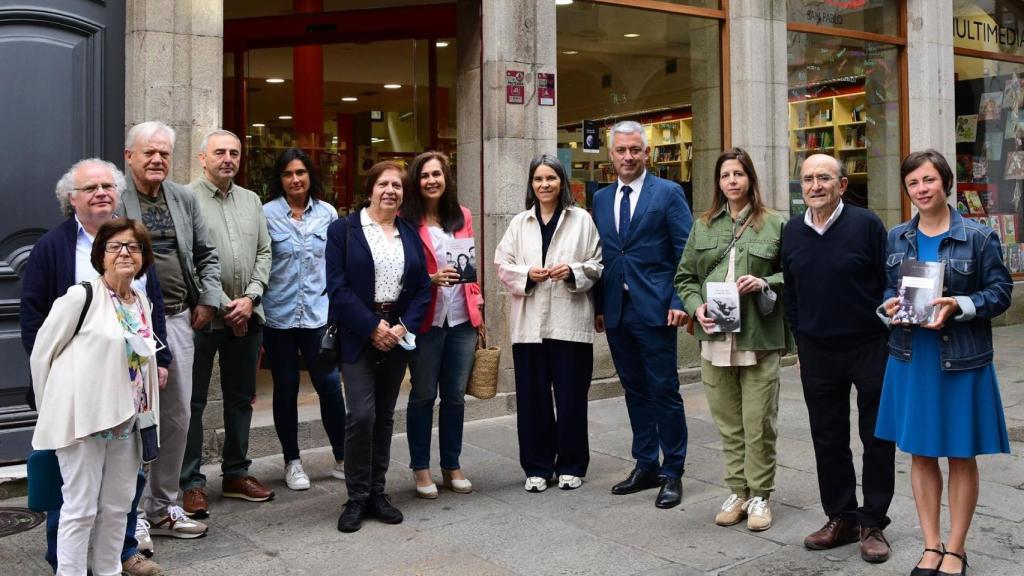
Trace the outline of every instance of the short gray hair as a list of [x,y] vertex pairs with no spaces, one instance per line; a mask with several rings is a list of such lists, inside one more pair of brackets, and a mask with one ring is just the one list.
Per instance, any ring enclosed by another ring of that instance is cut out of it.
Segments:
[[[642,125],[635,121],[626,120],[616,123],[611,130],[611,139],[614,140],[615,134],[640,134],[644,148],[648,148],[648,141],[645,130]],[[612,142],[608,142],[608,148],[611,148]]]
[[176,139],[176,134],[173,128],[162,122],[154,120],[140,123],[135,125],[128,131],[125,142],[125,149],[130,151],[139,139],[143,139],[147,141],[160,132],[166,134],[170,142],[171,152],[174,148]]
[[74,196],[76,183],[76,174],[79,169],[89,165],[100,165],[107,169],[112,176],[118,191],[118,195],[115,204],[115,212],[119,209],[121,197],[126,187],[125,175],[112,163],[98,158],[88,158],[76,162],[58,181],[55,188],[55,194],[64,216],[69,217],[74,214],[74,208],[70,202],[70,198]]
[[205,153],[209,142],[210,138],[216,136],[232,136],[239,144],[241,147],[241,140],[236,134],[228,130],[222,129],[216,129],[211,131],[204,136],[200,144],[200,152]]

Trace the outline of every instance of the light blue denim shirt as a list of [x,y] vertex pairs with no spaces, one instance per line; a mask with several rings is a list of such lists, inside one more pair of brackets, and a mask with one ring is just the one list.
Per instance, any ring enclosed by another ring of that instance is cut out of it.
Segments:
[[279,197],[265,204],[263,208],[271,238],[272,259],[270,279],[263,296],[263,306],[266,318],[266,326],[277,329],[304,328],[317,328],[326,324],[328,316],[328,298],[325,294],[325,251],[328,226],[338,217],[335,209],[325,202],[311,199],[306,208],[301,222],[290,217],[290,209],[284,197]]

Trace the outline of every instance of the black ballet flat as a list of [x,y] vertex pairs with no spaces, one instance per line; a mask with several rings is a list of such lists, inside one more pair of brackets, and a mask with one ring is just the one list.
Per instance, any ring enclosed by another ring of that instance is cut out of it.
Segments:
[[[965,576],[966,576],[968,567],[967,556],[966,552],[962,553],[963,554],[947,551],[944,553],[947,555],[951,555],[958,558],[962,563],[961,571],[959,572],[959,576]],[[954,573],[950,573],[942,571],[937,571],[935,576],[958,576],[958,575]]]
[[915,566],[909,576],[937,576],[939,572],[938,569],[942,562],[942,558],[946,553],[943,546],[942,550],[931,548],[925,548],[921,558],[923,559],[925,553],[931,552],[940,555],[940,563],[934,568],[923,568]]

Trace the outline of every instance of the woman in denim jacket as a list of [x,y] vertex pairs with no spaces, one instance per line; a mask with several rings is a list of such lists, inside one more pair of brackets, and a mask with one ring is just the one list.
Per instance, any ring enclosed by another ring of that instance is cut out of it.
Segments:
[[[687,312],[697,320],[696,338],[701,342],[702,375],[709,406],[721,434],[726,462],[726,482],[732,492],[714,519],[717,525],[732,526],[747,518],[747,529],[761,532],[771,527],[771,511],[767,500],[774,489],[780,358],[792,341],[780,302],[775,302],[775,291],[782,291],[781,235],[785,222],[780,215],[764,206],[752,160],[744,150],[735,148],[721,154],[716,163],[716,186],[711,208],[695,222],[675,276],[675,286]],[[706,302],[707,282],[735,282],[739,296],[739,333],[717,333]]]
[[[913,219],[892,229],[888,234],[886,299],[878,312],[891,325],[890,351],[876,428],[876,437],[895,441],[899,449],[912,455],[911,481],[926,550],[911,575],[966,574],[965,540],[978,498],[979,482],[976,454],[1009,453],[1007,433],[992,357],[991,319],[1009,308],[1012,282],[1002,261],[1000,241],[992,229],[964,218],[946,203],[955,178],[945,158],[931,149],[909,154],[901,166],[902,187],[919,211]],[[900,283],[900,266],[905,259],[944,263],[943,294],[929,303],[936,308],[932,322],[914,327],[894,318],[903,303],[897,294]],[[937,459],[941,457],[948,458],[950,526],[946,547],[941,545],[939,517],[943,480]]]

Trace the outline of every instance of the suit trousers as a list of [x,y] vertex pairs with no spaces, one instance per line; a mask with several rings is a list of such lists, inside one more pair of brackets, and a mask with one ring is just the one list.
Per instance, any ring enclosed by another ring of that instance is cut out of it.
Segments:
[[244,336],[238,337],[229,329],[200,330],[195,333],[195,352],[193,368],[193,388],[191,400],[191,415],[180,479],[180,485],[183,490],[205,486],[206,478],[200,471],[203,447],[203,420],[215,356],[219,358],[225,434],[221,469],[225,479],[235,479],[247,476],[251,462],[247,457],[258,358],[261,341],[261,328],[253,316]]
[[167,514],[167,506],[178,505],[180,473],[190,424],[193,377],[194,333],[191,327],[191,312],[187,310],[166,318],[167,345],[173,354],[172,362],[168,369],[167,387],[160,391],[160,421],[159,425],[160,445],[159,458],[148,465],[148,483],[144,492],[142,508],[146,516],[157,521]]
[[709,407],[721,435],[726,469],[725,482],[736,495],[768,498],[774,490],[779,389],[780,352],[773,351],[761,357],[754,366],[724,367],[715,366],[706,360],[702,360],[702,378]]
[[121,574],[121,556],[128,512],[132,509],[132,501],[141,462],[141,446],[138,434],[134,431],[127,439],[105,439],[89,436],[67,447],[58,449],[56,453],[64,483],[62,489],[63,501],[57,541],[58,576],[86,576],[90,541],[93,549],[92,572],[95,576],[115,576]]
[[[874,434],[887,358],[887,338],[883,335],[856,346],[841,348],[824,346],[813,338],[798,336],[800,372],[805,400],[807,405],[814,448],[820,493],[824,512],[830,519],[840,516],[859,522],[862,526],[885,528],[890,521],[886,514],[894,494],[895,446],[893,442],[876,438]],[[862,468],[863,506],[859,507],[856,492],[857,484],[850,446],[850,398],[851,384],[857,389],[858,427],[863,450]]]
[[517,397],[517,424],[521,465],[527,477],[552,478],[554,474],[585,477],[589,463],[589,452],[587,410],[588,395],[593,369],[593,344],[550,339],[545,339],[540,343],[521,343],[512,345]]
[[621,319],[618,327],[607,327],[607,337],[613,361],[623,387],[633,435],[632,454],[641,470],[656,471],[665,476],[677,478],[683,474],[686,455],[688,435],[683,401],[679,391],[676,348],[678,328],[669,326],[646,326],[641,320],[627,292],[624,296]]
[[368,343],[357,360],[351,363],[340,363],[346,403],[345,451],[344,465],[348,495],[351,500],[367,500],[372,493],[383,493],[385,489],[385,476],[389,466],[395,407],[400,387],[405,374],[410,353],[397,346],[387,353],[378,350]]

